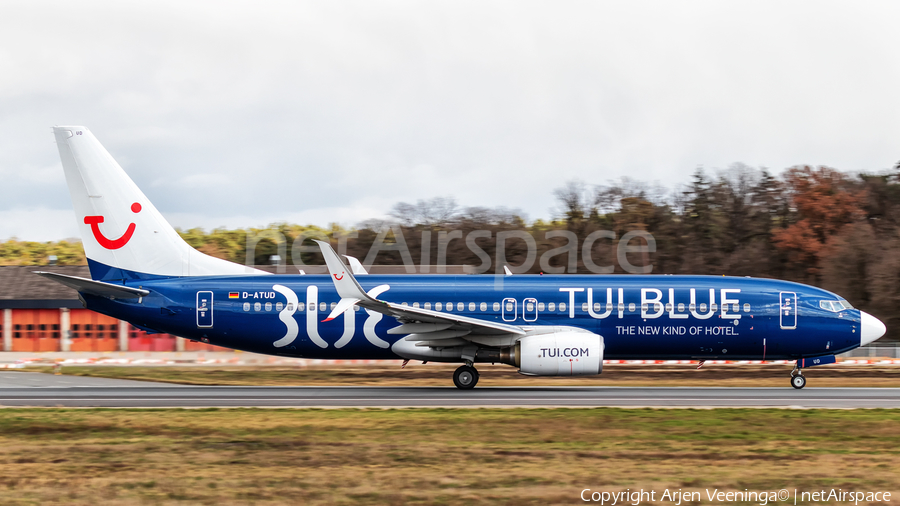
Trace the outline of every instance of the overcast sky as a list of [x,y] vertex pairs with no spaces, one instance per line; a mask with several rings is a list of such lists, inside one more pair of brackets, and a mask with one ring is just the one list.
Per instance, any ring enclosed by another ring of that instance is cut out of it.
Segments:
[[594,185],[627,176],[672,187],[686,182],[699,165],[712,172],[738,162],[779,171],[795,164],[827,165],[850,172],[887,170],[900,159],[900,2],[598,2],[438,2],[186,2],[4,1],[0,6],[0,239],[57,240],[78,234],[50,125],[87,125],[175,227],[259,226],[278,221],[350,225],[386,214],[395,202],[453,195],[461,204],[521,208],[530,219],[551,217],[552,189],[575,177]]

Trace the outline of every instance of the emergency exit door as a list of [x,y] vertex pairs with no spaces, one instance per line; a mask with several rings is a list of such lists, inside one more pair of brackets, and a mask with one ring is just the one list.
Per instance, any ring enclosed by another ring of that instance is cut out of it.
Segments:
[[502,317],[503,321],[511,322],[517,320],[517,303],[516,299],[512,298],[505,298],[502,303]]
[[780,329],[797,329],[797,295],[793,292],[780,292]]
[[197,293],[196,312],[197,328],[208,328],[213,327],[213,292],[209,291],[201,291]]

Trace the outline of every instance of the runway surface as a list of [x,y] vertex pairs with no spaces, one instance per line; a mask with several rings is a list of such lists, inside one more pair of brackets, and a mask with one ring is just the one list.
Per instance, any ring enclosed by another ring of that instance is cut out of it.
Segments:
[[144,387],[148,386],[167,387],[177,387],[178,385],[163,383],[151,383],[140,381],[105,378],[59,375],[37,373],[0,371],[0,391],[6,388],[37,387]]
[[[801,390],[789,388],[583,387],[479,387],[469,391],[461,391],[453,387],[231,387],[185,386],[166,384],[15,372],[0,374],[0,406],[91,407],[513,407],[548,407],[552,406],[575,407],[777,407],[816,408],[900,408],[900,388],[808,388]],[[58,384],[62,380],[71,381],[71,385]],[[116,383],[97,384],[97,380]],[[35,375],[27,380],[23,375]]]

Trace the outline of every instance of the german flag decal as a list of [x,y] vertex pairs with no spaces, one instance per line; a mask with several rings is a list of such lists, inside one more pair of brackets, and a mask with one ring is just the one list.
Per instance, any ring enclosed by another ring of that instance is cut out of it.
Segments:
[[239,292],[229,292],[228,297],[230,299],[238,299],[239,297]]

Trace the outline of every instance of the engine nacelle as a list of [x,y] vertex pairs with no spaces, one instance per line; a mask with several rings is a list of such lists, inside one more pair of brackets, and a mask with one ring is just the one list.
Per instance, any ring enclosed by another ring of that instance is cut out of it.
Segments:
[[596,375],[602,372],[604,348],[603,338],[599,335],[587,332],[572,331],[522,337],[516,346],[515,361],[522,374],[545,376],[563,376]]

